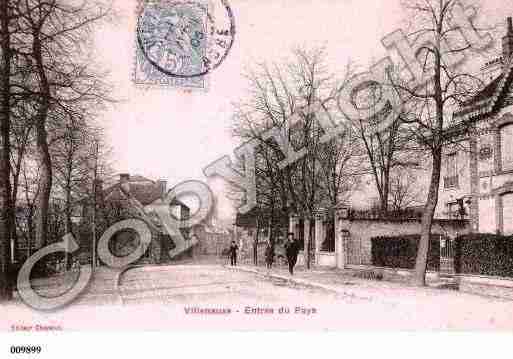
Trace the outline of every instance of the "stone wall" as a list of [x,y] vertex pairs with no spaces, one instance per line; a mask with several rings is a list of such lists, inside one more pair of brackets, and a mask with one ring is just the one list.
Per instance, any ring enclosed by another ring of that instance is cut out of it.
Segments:
[[194,235],[198,241],[198,243],[194,250],[194,255],[212,255],[221,256],[223,252],[230,246],[230,242],[235,239],[233,235],[229,233],[223,231],[219,231],[213,230],[202,225],[197,225],[193,230]]
[[219,233],[205,233],[197,239],[199,240],[198,249],[199,253],[203,255],[222,255],[223,251],[226,251],[230,244],[232,238],[229,234]]
[[[348,231],[349,235],[344,241],[344,251],[347,264],[371,265],[371,240],[373,237],[411,235],[420,233],[420,220],[409,220],[361,219],[357,220],[341,219],[338,224],[337,232]],[[454,238],[459,235],[469,233],[471,224],[467,221],[455,220],[435,220],[431,233]]]

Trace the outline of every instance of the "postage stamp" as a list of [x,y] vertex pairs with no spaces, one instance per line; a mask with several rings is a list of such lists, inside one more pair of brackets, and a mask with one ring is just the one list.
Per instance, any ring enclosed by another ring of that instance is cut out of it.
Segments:
[[136,37],[136,49],[134,79],[135,84],[150,85],[157,85],[205,89],[207,85],[207,75],[221,64],[227,56],[233,44],[235,33],[235,25],[232,11],[226,0],[211,1],[203,0],[188,1],[150,0],[139,3]]

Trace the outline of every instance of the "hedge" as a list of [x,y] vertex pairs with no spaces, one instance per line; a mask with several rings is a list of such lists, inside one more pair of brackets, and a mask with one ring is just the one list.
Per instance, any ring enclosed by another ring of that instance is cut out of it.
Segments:
[[[371,246],[372,262],[373,265],[381,267],[387,267],[407,269],[413,269],[415,265],[418,243],[420,239],[420,235],[403,235],[405,236],[382,237],[377,237],[371,238],[372,248]],[[430,242],[428,254],[428,270],[439,270],[440,266],[440,250],[439,235],[432,235]]]
[[455,256],[454,261],[456,273],[485,275],[507,277],[513,277],[513,237],[490,234],[468,234],[470,235],[461,236],[457,238],[455,246]]

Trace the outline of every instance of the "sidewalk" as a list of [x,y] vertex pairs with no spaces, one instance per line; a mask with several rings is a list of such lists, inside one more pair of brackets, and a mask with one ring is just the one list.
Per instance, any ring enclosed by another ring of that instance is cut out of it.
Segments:
[[[355,296],[349,289],[350,286],[361,284],[359,279],[350,276],[342,271],[335,269],[320,269],[316,268],[309,270],[301,266],[296,267],[294,271],[294,275],[290,275],[287,268],[283,267],[277,267],[273,268],[269,271],[264,267],[258,267],[247,265],[242,265],[234,267],[226,265],[225,268],[247,272],[254,273],[261,276],[287,281],[294,284],[307,287],[311,287],[331,292],[345,296]],[[367,299],[360,296],[358,298]]]
[[264,267],[258,267],[247,265],[243,265],[235,267],[224,266],[229,269],[254,273],[260,276],[282,280],[301,286],[316,288],[334,293],[341,296],[373,301],[377,301],[391,304],[408,303],[415,304],[421,296],[422,299],[437,298],[449,296],[465,297],[474,295],[448,289],[441,289],[437,287],[418,287],[410,286],[405,283],[380,280],[373,280],[360,278],[356,276],[358,270],[343,270],[332,268],[324,268],[314,267],[309,270],[301,266],[295,268],[293,277],[290,275],[285,267],[281,267],[273,268],[270,272]]
[[[77,304],[118,304],[122,303],[121,299],[118,292],[117,281],[120,271],[103,266],[97,268],[84,292],[72,303]],[[78,278],[79,272],[77,269],[69,272],[59,274],[46,278],[39,278],[31,280],[31,286],[40,296],[51,297],[57,296],[67,291],[72,288]],[[22,301],[17,290],[14,294],[14,299],[13,303],[18,303]]]

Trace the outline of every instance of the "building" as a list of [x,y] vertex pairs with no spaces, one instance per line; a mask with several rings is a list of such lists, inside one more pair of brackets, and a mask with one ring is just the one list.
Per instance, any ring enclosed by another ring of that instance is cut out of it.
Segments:
[[513,234],[513,26],[512,19],[508,17],[506,34],[502,41],[502,57],[489,62],[485,67],[482,74],[488,81],[485,87],[476,95],[464,103],[458,111],[453,114],[456,143],[444,147],[443,155],[439,204],[436,216],[440,218],[466,217],[470,219],[473,231],[487,233]]
[[231,241],[235,239],[233,231],[222,227],[213,225],[209,223],[204,223],[194,227],[194,235],[197,237],[198,243],[193,253],[200,255],[213,255],[220,256],[224,254],[230,245]]
[[[132,218],[139,218],[146,219],[152,234],[152,240],[146,252],[139,262],[156,264],[171,260],[168,254],[174,247],[174,243],[156,214],[154,208],[163,204],[167,193],[167,184],[165,180],[154,181],[141,176],[124,173],[119,175],[118,181],[104,189],[101,182],[98,182],[96,192],[96,214],[93,221],[93,211],[95,204],[92,197],[85,198],[77,203],[79,215],[74,218],[80,242],[82,261],[90,261],[91,247],[94,229],[97,240],[108,227],[121,220]],[[116,256],[125,256],[131,253],[139,244],[138,234],[131,230],[117,232],[111,240],[109,247]],[[170,213],[179,220],[186,220],[189,216],[189,208],[181,202],[174,200],[169,206]],[[188,229],[182,229],[185,240],[189,239],[189,233]]]

